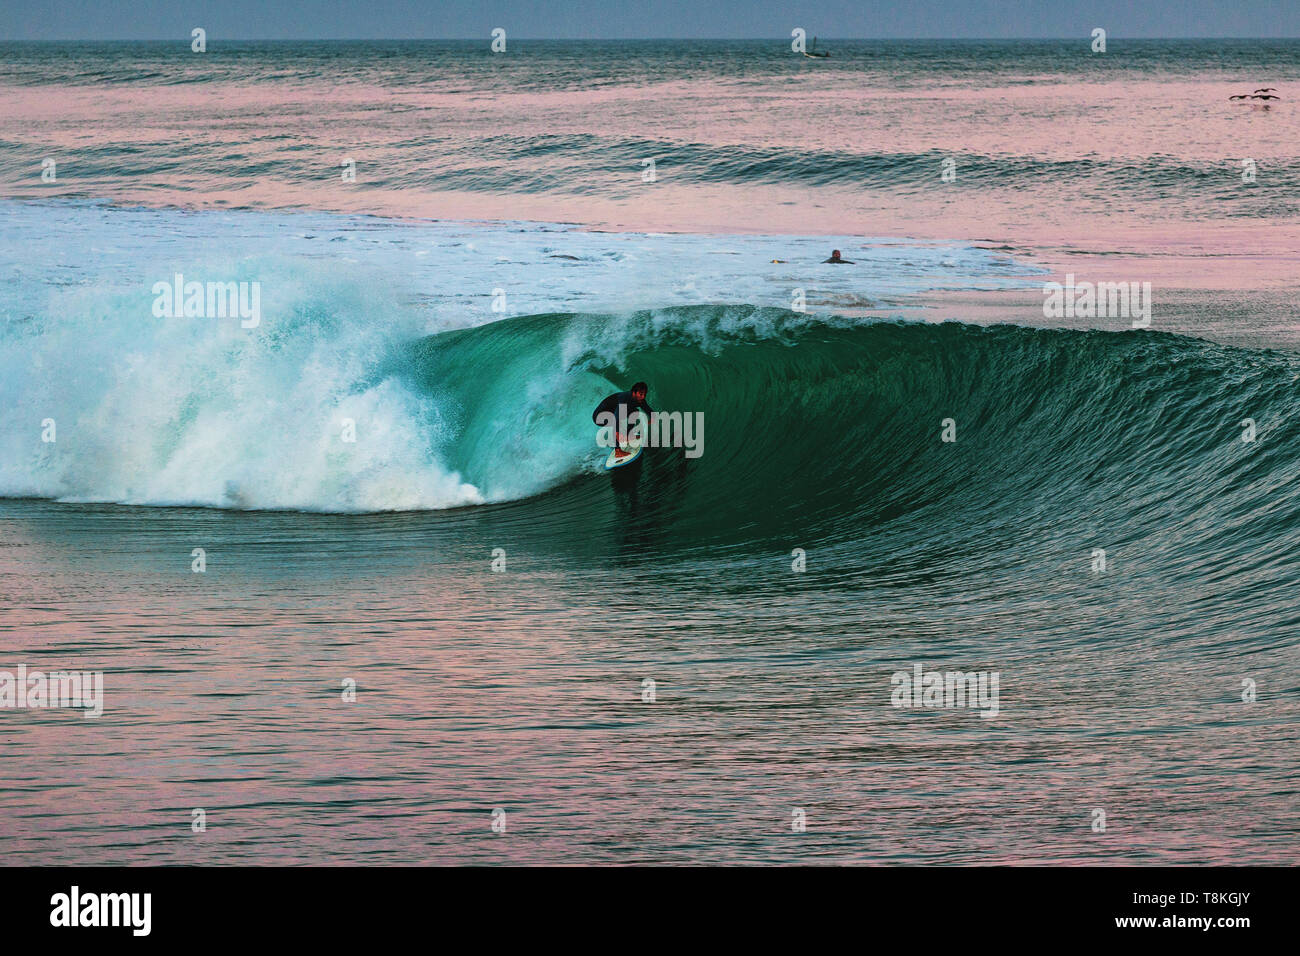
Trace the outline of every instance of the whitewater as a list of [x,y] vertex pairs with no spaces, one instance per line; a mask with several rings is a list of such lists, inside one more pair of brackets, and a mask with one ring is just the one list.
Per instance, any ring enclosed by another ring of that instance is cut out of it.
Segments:
[[[549,223],[423,222],[328,214],[125,209],[97,203],[0,202],[0,268],[11,277],[0,293],[0,446],[0,495],[141,504],[341,511],[381,511],[455,507],[534,495],[595,464],[596,452],[583,411],[628,383],[617,380],[617,362],[641,338],[691,320],[671,307],[712,303],[740,306],[710,334],[726,336],[745,326],[769,335],[776,320],[755,318],[754,307],[803,310],[802,315],[921,314],[915,296],[937,288],[998,289],[1024,286],[1042,269],[967,243],[855,238],[608,233]],[[454,396],[415,387],[399,370],[405,350],[425,336],[541,313],[600,315],[553,354],[494,356]],[[154,286],[179,274],[201,282],[258,283],[264,319],[253,329],[237,318],[156,315]],[[465,443],[467,429],[484,439],[472,482],[448,463],[450,446]],[[861,259],[852,273],[819,264],[835,241]],[[633,313],[659,308],[651,329],[641,328]],[[55,442],[39,440],[46,420],[55,422]],[[506,445],[514,449],[515,462],[491,462]],[[354,423],[358,441],[340,441],[345,422]]]

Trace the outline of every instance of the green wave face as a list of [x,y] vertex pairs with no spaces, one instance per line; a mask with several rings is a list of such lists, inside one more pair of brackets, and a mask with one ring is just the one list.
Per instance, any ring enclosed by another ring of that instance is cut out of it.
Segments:
[[[636,526],[655,548],[834,546],[848,566],[924,550],[976,562],[1008,547],[1037,549],[1050,539],[1085,562],[1092,547],[1146,539],[1171,562],[1187,559],[1182,549],[1269,548],[1296,537],[1296,496],[1277,493],[1292,473],[1296,367],[1281,353],[1234,350],[1172,335],[898,323],[848,324],[778,310],[705,306],[617,316],[559,314],[527,317],[427,338],[414,345],[405,371],[454,435],[439,452],[490,501],[513,500],[532,526],[550,536],[591,537]],[[655,410],[703,413],[703,454],[692,460],[676,449],[647,449],[645,464],[613,477],[599,472],[591,410],[602,397],[639,379],[649,381]],[[1255,420],[1256,441],[1242,442],[1247,418]]]

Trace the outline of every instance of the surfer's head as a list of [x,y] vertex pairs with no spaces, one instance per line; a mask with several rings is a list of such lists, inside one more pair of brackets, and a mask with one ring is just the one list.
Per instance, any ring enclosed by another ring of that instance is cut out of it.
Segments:
[[836,249],[831,252],[831,260],[839,260],[841,257],[841,250]]
[[633,384],[630,390],[631,394],[639,401],[643,401],[646,397],[648,392],[648,385],[644,382],[638,382]]

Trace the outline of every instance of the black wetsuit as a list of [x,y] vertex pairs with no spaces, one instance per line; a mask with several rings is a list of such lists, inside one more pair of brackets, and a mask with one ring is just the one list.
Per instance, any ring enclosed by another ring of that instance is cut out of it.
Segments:
[[638,401],[629,390],[608,396],[597,406],[592,416],[594,424],[600,425],[599,417],[604,413],[612,413],[618,421],[626,421],[633,411],[640,408],[647,418],[654,412],[644,400]]

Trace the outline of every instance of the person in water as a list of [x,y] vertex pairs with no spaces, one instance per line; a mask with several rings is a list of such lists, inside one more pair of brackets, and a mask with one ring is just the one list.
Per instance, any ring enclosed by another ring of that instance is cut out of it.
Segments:
[[841,258],[841,254],[840,250],[836,249],[831,252],[831,257],[824,261],[824,263],[839,264],[856,264],[852,261]]
[[[633,411],[640,409],[647,418],[654,412],[646,401],[649,386],[644,382],[636,382],[629,391],[615,393],[603,399],[592,414],[594,424],[601,425],[601,416],[608,413],[615,416],[616,421],[625,423]],[[618,431],[616,426],[615,434],[617,446],[623,445],[626,440],[625,435]],[[616,459],[632,454],[616,446],[614,454]]]

